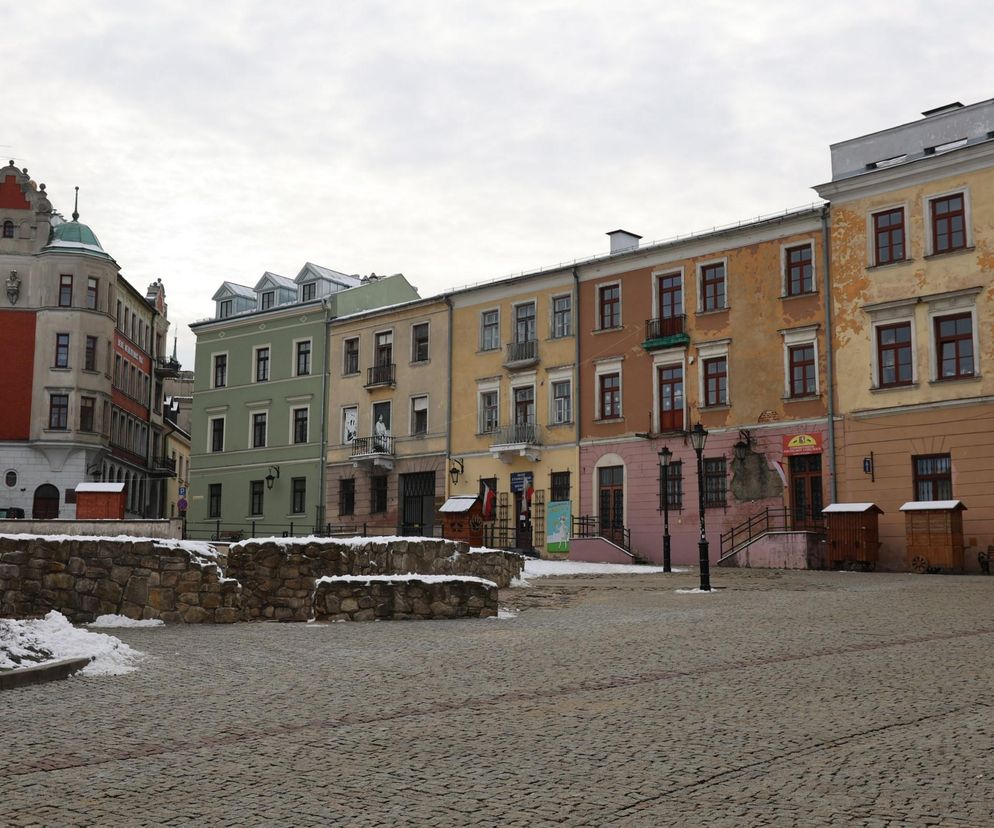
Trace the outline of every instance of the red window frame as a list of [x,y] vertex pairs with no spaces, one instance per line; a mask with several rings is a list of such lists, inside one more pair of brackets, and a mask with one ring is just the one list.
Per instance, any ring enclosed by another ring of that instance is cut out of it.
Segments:
[[963,193],[932,199],[930,203],[932,234],[932,253],[936,254],[966,248],[965,200]]
[[951,455],[947,454],[913,455],[913,491],[915,500],[922,501],[952,499]]
[[[941,380],[962,378],[975,376],[974,361],[972,314],[962,313],[939,317],[934,319],[937,366],[937,379]],[[943,332],[943,326],[952,322],[956,328],[951,332]],[[969,323],[964,331],[959,323],[964,321]],[[945,371],[947,367],[953,368],[950,372]]]
[[701,307],[704,312],[720,310],[727,308],[727,297],[725,277],[725,262],[720,262],[702,266],[700,271],[701,275]]
[[903,207],[877,213],[873,215],[874,253],[874,261],[877,266],[905,260],[905,232],[904,211]]
[[817,389],[816,377],[815,348],[813,342],[788,347],[788,359],[790,383],[790,394],[791,398],[811,396],[815,394]]
[[813,249],[811,243],[787,248],[785,252],[786,264],[786,296],[793,296],[814,293],[813,268]]
[[[913,371],[911,333],[911,323],[906,321],[877,327],[876,332],[877,349],[878,387],[893,387],[912,384],[913,380]],[[893,379],[888,381],[887,376],[888,372],[893,372]],[[906,332],[906,338],[900,338],[900,334]]]
[[620,285],[614,284],[599,287],[599,318],[601,330],[620,327],[621,322],[620,305]]
[[727,382],[727,356],[722,356],[709,359],[703,361],[705,399],[705,407],[712,407],[728,404]]
[[609,419],[621,417],[620,382],[620,373],[615,373],[599,375],[600,419]]
[[660,432],[675,431],[682,431],[684,424],[684,398],[683,369],[681,365],[660,366],[658,373],[660,424]]

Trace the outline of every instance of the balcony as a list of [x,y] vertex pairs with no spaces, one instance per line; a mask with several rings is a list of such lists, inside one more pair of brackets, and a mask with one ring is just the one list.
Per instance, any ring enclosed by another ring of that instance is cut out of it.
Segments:
[[541,443],[540,427],[532,423],[522,423],[501,427],[492,433],[490,451],[493,456],[505,463],[511,463],[514,457],[520,456],[535,461],[539,460]]
[[648,319],[645,324],[645,339],[641,346],[647,351],[653,351],[673,347],[681,347],[689,344],[690,338],[686,331],[686,315],[677,315],[671,317]]
[[167,476],[175,476],[176,470],[176,459],[170,456],[168,457],[152,457],[152,470],[157,473],[165,474]]
[[163,377],[174,377],[178,376],[181,370],[181,366],[178,360],[172,357],[160,356],[154,359],[156,376]]
[[378,467],[389,469],[393,469],[394,447],[394,437],[386,435],[375,435],[377,436],[355,438],[352,444],[351,456],[354,466],[364,465],[369,468]]
[[370,389],[380,387],[394,387],[396,380],[396,363],[386,363],[373,366],[367,369],[367,381],[365,388]]
[[535,365],[538,361],[538,343],[536,339],[518,342],[511,342],[506,345],[506,354],[503,366],[510,370],[522,369]]

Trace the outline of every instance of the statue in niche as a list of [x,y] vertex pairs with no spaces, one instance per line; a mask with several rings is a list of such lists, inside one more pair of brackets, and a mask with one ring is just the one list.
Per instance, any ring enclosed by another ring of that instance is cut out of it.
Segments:
[[6,291],[8,299],[11,305],[16,305],[19,296],[21,280],[17,275],[17,271],[11,270],[8,278],[6,282]]

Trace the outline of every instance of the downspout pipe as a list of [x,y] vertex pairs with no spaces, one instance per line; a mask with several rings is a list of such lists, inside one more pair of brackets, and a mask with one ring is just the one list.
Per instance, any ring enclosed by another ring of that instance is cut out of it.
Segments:
[[453,307],[451,296],[444,294],[443,299],[447,307],[448,352],[446,414],[446,437],[445,454],[446,462],[443,471],[446,493],[451,494],[447,472],[448,465],[451,461],[452,408],[452,374],[453,342],[454,337],[452,324],[453,320]]
[[837,503],[836,446],[834,424],[835,417],[834,342],[830,266],[831,261],[830,244],[830,204],[825,204],[821,211],[821,221],[823,241],[823,298],[825,318],[826,384],[827,404],[827,426],[830,484],[830,503]]
[[321,426],[321,443],[319,463],[319,483],[318,490],[320,499],[316,511],[316,531],[325,523],[327,496],[326,482],[328,418],[330,414],[331,407],[328,400],[328,387],[330,368],[329,353],[330,355],[331,318],[329,314],[329,305],[326,298],[322,302],[322,308],[324,315],[324,322],[321,402],[320,406]]
[[574,429],[576,476],[575,490],[577,494],[574,506],[578,515],[580,512],[580,502],[582,494],[582,469],[580,457],[580,443],[581,399],[580,388],[581,384],[580,371],[580,338],[579,334],[580,308],[579,269],[574,264],[572,271],[574,285],[575,307],[573,315],[573,320],[575,379],[573,388],[574,410]]

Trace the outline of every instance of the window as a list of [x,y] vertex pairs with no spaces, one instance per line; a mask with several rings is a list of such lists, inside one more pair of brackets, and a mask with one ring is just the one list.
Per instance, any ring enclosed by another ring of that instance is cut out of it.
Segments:
[[552,382],[553,408],[553,424],[560,424],[572,422],[571,387],[571,382],[568,380],[561,380]]
[[814,292],[814,281],[812,255],[812,245],[807,244],[789,248],[785,251],[786,265],[786,295],[795,296]]
[[18,477],[16,471],[10,470],[5,473],[5,485],[11,488],[16,486]]
[[498,399],[498,390],[491,390],[480,393],[480,433],[490,433],[496,431],[499,426]]
[[11,220],[6,220],[3,224],[3,238],[14,238],[15,232],[14,224]]
[[95,432],[95,408],[96,400],[92,397],[82,396],[80,402],[80,421],[79,430],[85,432]]
[[270,352],[269,347],[261,347],[256,349],[255,354],[255,378],[257,382],[269,381],[269,373]]
[[621,417],[620,378],[620,373],[599,375],[600,420]]
[[60,276],[60,284],[58,304],[63,307],[68,307],[72,305],[73,275],[64,274]]
[[359,338],[350,338],[344,340],[343,349],[344,356],[343,367],[343,374],[350,375],[359,373]]
[[727,372],[727,357],[723,356],[704,360],[703,365],[704,369],[705,407],[728,405]]
[[485,351],[499,349],[500,345],[499,332],[499,311],[494,310],[483,312],[481,316],[481,350]]
[[969,313],[950,316],[936,317],[935,322],[936,352],[938,361],[937,379],[953,379],[974,376],[972,317]]
[[300,477],[296,477],[291,479],[291,513],[296,514],[301,514],[305,512],[306,492],[306,478]]
[[599,326],[601,330],[620,327],[621,319],[620,284],[602,286],[598,289],[599,307]]
[[311,358],[311,340],[296,342],[296,376],[304,376],[310,374]]
[[122,320],[122,304],[120,300],[117,300],[116,306],[117,310],[116,317],[116,327],[121,330]]
[[342,440],[343,444],[350,444],[354,442],[357,437],[357,420],[358,410],[357,406],[349,406],[342,409]]
[[914,498],[918,501],[947,500],[952,499],[951,455],[947,454],[913,456]]
[[231,316],[232,308],[232,300],[224,300],[219,303],[219,318],[226,318]]
[[69,399],[67,394],[52,394],[50,398],[50,406],[49,429],[58,430],[66,430],[68,427],[68,413]]
[[338,512],[339,516],[353,515],[355,508],[355,480],[352,478],[345,478],[340,480],[339,489],[339,495]]
[[[682,509],[683,488],[682,461],[671,461],[665,472],[667,509]],[[660,465],[660,498],[659,511],[663,511],[664,505],[662,498],[664,474]]]
[[266,447],[267,435],[267,414],[264,412],[260,413],[254,413],[252,416],[252,444],[254,448]]
[[87,307],[90,309],[97,309],[98,303],[98,280],[90,276],[87,281]]
[[68,333],[58,333],[56,336],[56,346],[54,367],[59,368],[67,368],[69,365],[69,347],[70,337]]
[[428,431],[428,396],[418,396],[411,399],[411,435],[425,435]]
[[429,323],[421,323],[413,326],[412,331],[412,354],[411,358],[412,362],[423,362],[429,359]]
[[215,388],[222,388],[226,386],[227,382],[227,354],[214,354],[213,379]]
[[271,308],[274,306],[275,298],[275,291],[268,291],[261,294],[261,309],[266,310]]
[[718,458],[705,458],[703,462],[704,468],[704,508],[724,507],[726,503],[726,462],[724,457]]
[[297,408],[293,410],[293,444],[305,444],[308,440],[308,428],[309,410],[306,408]]
[[874,261],[875,265],[883,265],[905,259],[904,208],[900,208],[879,213],[873,215]]
[[535,393],[534,386],[530,385],[513,389],[514,411],[514,423],[517,425],[530,425],[534,424],[535,407]]
[[84,369],[91,371],[96,370],[96,360],[97,338],[92,336],[87,336],[85,341],[84,362]]
[[375,476],[370,478],[371,487],[370,490],[371,494],[370,513],[381,513],[386,511],[387,507],[387,477],[385,476]]
[[561,296],[553,298],[553,327],[552,336],[555,338],[567,337],[572,335],[571,310],[572,303],[571,296]]
[[310,301],[316,299],[316,283],[310,282],[311,283],[306,283],[301,286],[301,301]]
[[552,472],[550,484],[550,497],[551,501],[568,501],[570,498],[570,471],[563,472]]
[[224,450],[224,433],[225,421],[223,417],[219,417],[210,419],[210,452],[220,452]]
[[682,431],[684,423],[684,389],[683,366],[680,364],[659,366],[657,375],[659,392],[659,405],[660,417],[659,428],[660,432],[677,431]]
[[535,304],[532,302],[515,306],[514,310],[515,322],[514,342],[518,343],[531,342],[536,339],[536,315]]
[[804,397],[816,394],[816,380],[815,349],[813,344],[804,344],[788,348],[789,376],[790,397]]
[[213,518],[220,518],[221,512],[222,484],[208,484],[208,517]]
[[264,507],[264,480],[255,480],[250,482],[250,516],[262,516]]
[[701,308],[704,312],[720,310],[727,307],[726,296],[725,265],[720,262],[702,266],[700,270],[701,282]]
[[910,384],[913,380],[911,332],[911,322],[901,322],[896,324],[878,326],[876,330],[878,371],[878,387],[890,387]]
[[932,230],[932,253],[936,254],[964,248],[966,244],[966,233],[964,200],[963,193],[935,199],[930,202]]
[[374,357],[376,366],[387,366],[393,363],[392,349],[393,335],[391,331],[380,332],[375,334],[375,350]]

